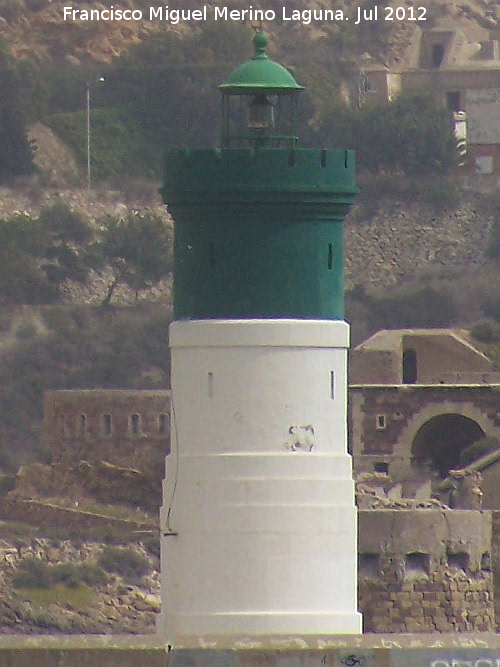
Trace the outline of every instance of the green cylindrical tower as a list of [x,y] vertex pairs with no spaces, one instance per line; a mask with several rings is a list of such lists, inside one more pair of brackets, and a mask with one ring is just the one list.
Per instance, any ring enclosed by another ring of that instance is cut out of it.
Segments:
[[[165,178],[162,194],[175,220],[174,283],[174,319],[259,318],[343,319],[343,262],[342,223],[357,191],[354,181],[354,157],[352,151],[297,149],[293,110],[297,94],[301,89],[287,70],[269,59],[265,53],[267,38],[260,32],[254,37],[255,57],[236,69],[221,88],[224,105],[221,150],[170,150],[165,157]],[[232,134],[229,104],[232,97],[248,100],[246,128]],[[282,134],[279,115],[288,99],[292,105],[291,135]]]

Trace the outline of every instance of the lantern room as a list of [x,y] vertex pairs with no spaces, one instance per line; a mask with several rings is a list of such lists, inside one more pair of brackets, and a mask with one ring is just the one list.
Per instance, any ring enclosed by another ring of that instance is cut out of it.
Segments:
[[303,89],[295,80],[289,71],[269,58],[266,52],[269,38],[262,32],[256,32],[253,41],[255,52],[253,58],[239,66],[219,88],[222,94],[222,113],[221,144],[223,148],[249,147],[292,147],[297,144],[296,119],[298,96]]

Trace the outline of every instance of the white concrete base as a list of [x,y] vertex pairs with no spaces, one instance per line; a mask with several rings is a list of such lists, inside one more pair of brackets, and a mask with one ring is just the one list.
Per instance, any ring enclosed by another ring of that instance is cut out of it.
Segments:
[[158,629],[166,641],[174,645],[179,636],[225,635],[359,634],[362,620],[357,610],[357,579],[356,516],[350,458],[347,453],[346,420],[348,326],[344,322],[275,320],[174,322],[171,327],[172,369],[172,453],[168,460],[162,512],[162,612]]

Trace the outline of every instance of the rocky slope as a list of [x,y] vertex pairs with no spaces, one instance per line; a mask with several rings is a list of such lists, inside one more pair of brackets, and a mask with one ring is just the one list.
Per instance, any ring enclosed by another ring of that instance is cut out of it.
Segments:
[[149,560],[149,571],[141,577],[110,575],[107,583],[92,585],[17,588],[13,586],[13,579],[26,563],[36,559],[42,566],[95,564],[104,548],[101,543],[39,538],[0,539],[0,634],[68,634],[81,633],[110,634],[114,633],[145,634],[154,632],[156,615],[160,609],[158,560],[148,553],[142,543],[132,542],[122,546]]
[[[109,8],[109,3],[87,2],[69,4],[63,0],[0,0],[0,34],[11,46],[13,54],[19,58],[28,57],[39,61],[69,58],[72,62],[91,59],[109,62],[132,44],[145,39],[154,32],[161,30],[173,30],[181,32],[199,27],[197,22],[183,22],[173,25],[167,21],[149,20],[149,6],[161,6],[165,3],[154,1],[147,3],[140,0],[124,0],[114,3],[114,8],[142,10],[144,19],[135,21],[118,21],[114,20],[84,21],[64,20],[63,6],[73,6],[81,10]],[[499,13],[497,4],[491,0],[448,0],[444,2],[436,0],[425,0],[424,4],[428,7],[428,21],[425,27],[429,27],[437,21],[444,23],[451,21],[454,26],[464,28],[472,37],[477,30],[497,28]],[[381,62],[393,66],[403,62],[405,49],[411,41],[415,25],[405,21],[389,24],[381,20],[377,26],[372,25],[354,49],[360,56],[368,51]],[[315,21],[305,25],[299,24],[291,26],[275,21],[264,26],[266,30],[276,35],[280,44],[287,49],[291,48],[299,31],[304,31],[314,39],[336,34],[342,27],[325,25]],[[333,5],[349,13],[361,3],[354,0],[337,0]],[[306,6],[312,9],[331,8],[332,3],[326,3],[321,0],[307,0]],[[258,5],[263,8],[274,8],[280,16],[282,4],[275,0],[268,0]],[[227,5],[233,8],[249,8],[247,0],[233,0]],[[182,8],[196,8],[200,6],[196,0],[184,0]],[[287,3],[290,10],[296,8],[294,3]],[[342,57],[343,53],[337,53],[337,57]]]
[[[375,196],[363,191],[345,223],[346,285],[348,289],[360,284],[370,287],[388,287],[413,278],[422,270],[435,270],[440,267],[483,266],[491,227],[495,218],[495,207],[490,195],[470,190],[462,193],[458,201],[437,209],[419,196],[401,199],[397,194],[385,193]],[[123,215],[130,209],[144,210],[151,209],[164,216],[168,214],[158,195],[156,183],[133,181],[125,182],[122,189],[107,189],[104,184],[97,190],[63,187],[43,187],[34,181],[25,185],[14,187],[0,187],[0,218],[9,217],[22,210],[35,214],[43,207],[62,200],[72,208],[85,214],[95,222],[107,215]],[[108,282],[105,276],[95,275],[87,286],[67,285],[66,300],[71,301],[78,300],[94,304],[100,303],[105,295]],[[170,281],[164,281],[153,291],[140,297],[169,299],[171,288]],[[115,299],[116,303],[134,303],[135,294],[120,286]]]
[[456,268],[483,265],[491,226],[494,219],[494,210],[488,203],[488,197],[471,191],[464,194],[462,201],[437,210],[417,197],[414,201],[402,201],[397,197],[386,195],[377,201],[378,208],[374,213],[367,216],[361,203],[357,205],[347,219],[345,227],[346,264],[346,285],[348,289],[360,284],[369,287],[388,287],[413,278],[421,271],[436,271],[442,267]]

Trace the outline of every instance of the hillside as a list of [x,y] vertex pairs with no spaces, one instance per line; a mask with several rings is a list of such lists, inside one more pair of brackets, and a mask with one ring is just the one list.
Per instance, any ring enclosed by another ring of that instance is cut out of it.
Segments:
[[449,179],[407,178],[403,184],[396,178],[361,178],[362,188],[356,204],[345,222],[345,265],[347,318],[351,322],[353,343],[358,343],[379,328],[462,326],[467,328],[479,321],[499,317],[497,290],[500,268],[494,254],[498,214],[498,198],[495,192],[481,193],[474,189],[459,188]]
[[[117,9],[139,10],[143,16],[142,20],[121,21],[103,20],[90,22],[65,20],[63,8],[69,4],[61,0],[0,0],[0,24],[2,38],[9,43],[16,58],[28,57],[40,61],[58,60],[68,56],[84,60],[89,58],[104,62],[109,62],[133,44],[147,39],[154,32],[168,30],[183,32],[200,28],[196,21],[173,23],[149,18],[149,8],[162,6],[161,1],[145,2],[141,0],[124,0],[113,5]],[[478,0],[438,2],[434,0],[427,0],[423,3],[428,9],[428,22],[425,27],[430,27],[431,23],[452,21],[454,26],[465,29],[471,36],[477,28],[493,29],[498,26],[498,9],[495,3]],[[381,22],[365,30],[356,45],[356,37],[350,36],[352,51],[362,54],[367,52],[381,61],[393,65],[401,60],[403,48],[409,43],[414,26],[408,22],[396,22],[389,26]],[[341,29],[316,22],[288,25],[278,20],[264,25],[265,29],[276,36],[279,47],[285,53],[289,52],[301,32],[316,40],[334,36]],[[353,0],[338,0],[333,3],[325,3],[320,0],[310,0],[305,4],[308,9],[340,8],[349,13],[355,6],[370,7],[370,2],[358,3]],[[268,0],[258,6],[264,9],[274,9],[280,17],[282,5],[276,0]],[[74,5],[80,9],[106,9],[106,3],[97,3]],[[241,9],[249,7],[245,0],[232,0],[227,6]],[[182,9],[195,9],[200,5],[193,0],[182,2]],[[290,10],[297,8],[295,3],[289,3]],[[371,40],[366,41],[366,34],[371,36]]]
[[[220,109],[217,86],[235,66],[251,54],[251,28],[247,20],[207,21],[149,19],[150,7],[164,7],[159,3],[128,0],[114,9],[133,11],[144,17],[139,20],[74,20],[61,0],[0,0],[0,85],[11,94],[0,105],[3,134],[16,135],[18,148],[0,170],[0,180],[28,171],[29,145],[22,142],[20,125],[39,128],[42,123],[72,148],[77,165],[87,164],[87,88],[91,107],[91,161],[94,180],[113,179],[123,174],[159,178],[162,146],[214,146],[218,141],[218,117]],[[338,22],[320,20],[320,12],[333,6],[354,19],[357,7],[370,12],[372,1],[336,0],[333,4],[310,0],[305,8],[287,4],[289,11],[298,10],[302,20],[281,20],[282,5],[275,0],[268,0],[264,7],[276,11],[276,19],[265,22],[264,27],[271,35],[270,55],[292,69],[298,81],[306,87],[299,119],[300,136],[311,145],[317,144],[326,131],[327,144],[337,143],[338,135],[331,127],[338,121],[328,115],[344,103],[355,109],[359,100],[362,73],[373,65],[387,66],[396,71],[405,67],[422,28],[451,26],[465,30],[467,42],[485,41],[498,22],[496,8],[478,0],[457,4],[426,0],[426,23],[408,20],[386,21]],[[104,4],[78,5],[76,12],[106,10]],[[14,149],[0,131],[0,146],[6,155]],[[244,0],[232,0],[230,8],[242,10],[248,7]],[[182,4],[186,12],[199,6],[192,0]],[[72,165],[68,171],[74,185],[79,184]],[[208,4],[208,17],[214,17],[213,5]]]

